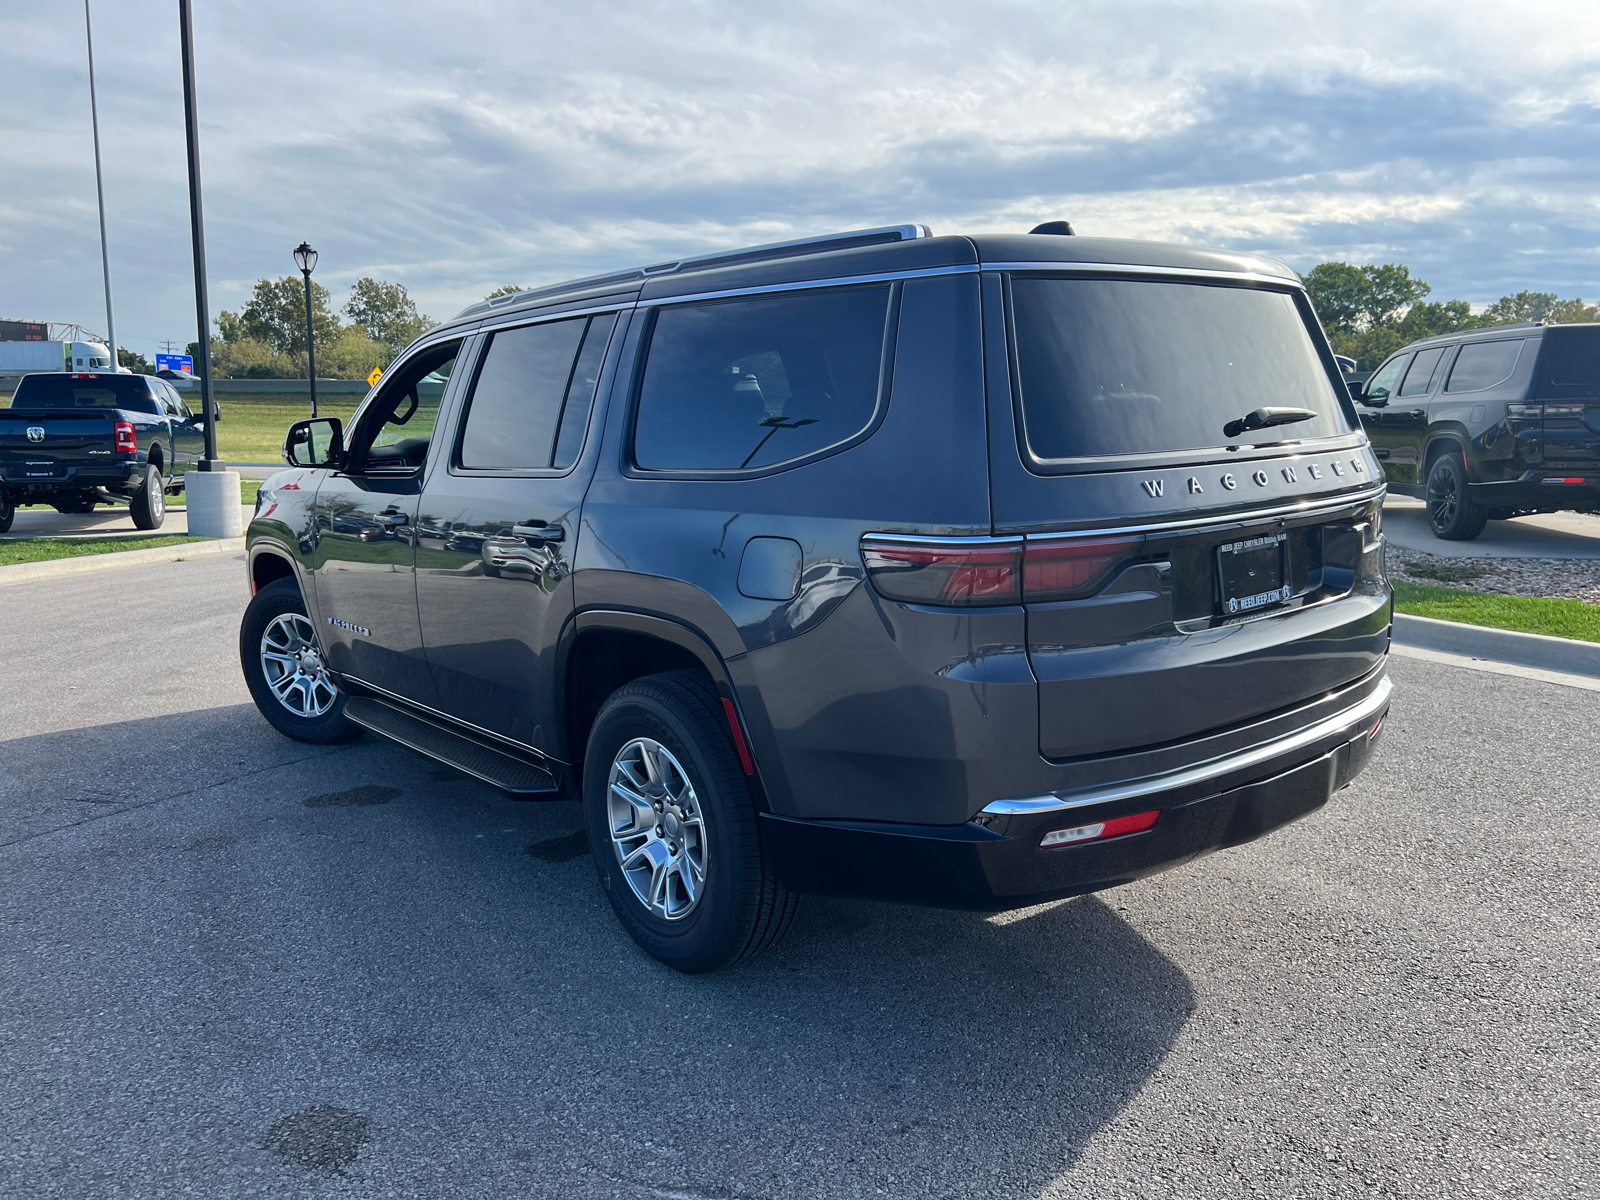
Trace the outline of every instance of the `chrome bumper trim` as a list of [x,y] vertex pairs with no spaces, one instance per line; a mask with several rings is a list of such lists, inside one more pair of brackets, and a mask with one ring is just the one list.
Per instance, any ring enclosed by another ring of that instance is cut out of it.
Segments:
[[1259,745],[1243,752],[1180,771],[1082,792],[997,800],[981,810],[990,815],[1023,815],[1062,811],[1143,796],[1197,784],[1254,766],[1310,745],[1377,714],[1389,701],[1394,686],[1387,675],[1367,698],[1335,715],[1281,739]]

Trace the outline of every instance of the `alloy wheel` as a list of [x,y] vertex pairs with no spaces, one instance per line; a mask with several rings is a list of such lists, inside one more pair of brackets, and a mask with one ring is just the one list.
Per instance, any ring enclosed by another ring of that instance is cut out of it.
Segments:
[[339,689],[328,672],[315,641],[313,626],[307,616],[301,613],[287,612],[275,617],[263,632],[260,648],[260,659],[266,683],[276,698],[290,713],[300,718],[315,718],[327,713],[339,699]]
[[1428,483],[1428,505],[1430,520],[1435,529],[1448,528],[1455,519],[1460,497],[1454,473],[1447,467],[1441,466],[1432,471]]
[[709,849],[703,812],[686,770],[665,746],[651,738],[636,738],[623,745],[614,757],[608,781],[607,815],[612,844],[625,878],[638,901],[655,916],[670,921],[682,920],[696,908],[704,892]]

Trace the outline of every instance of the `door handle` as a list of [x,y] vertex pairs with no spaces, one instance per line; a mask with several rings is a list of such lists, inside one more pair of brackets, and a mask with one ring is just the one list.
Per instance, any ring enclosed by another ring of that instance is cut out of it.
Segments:
[[557,542],[564,541],[564,529],[560,526],[515,524],[512,528],[512,533],[520,537],[548,542]]
[[1374,453],[1377,458],[1381,460],[1389,459],[1390,455],[1390,451],[1387,449],[1375,449]]
[[375,514],[375,520],[380,523],[399,526],[408,523],[409,519],[408,514],[390,510]]

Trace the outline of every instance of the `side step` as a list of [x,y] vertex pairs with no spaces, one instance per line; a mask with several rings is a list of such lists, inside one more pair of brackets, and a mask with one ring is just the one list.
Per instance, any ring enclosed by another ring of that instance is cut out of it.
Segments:
[[353,722],[437,760],[448,764],[508,792],[521,795],[558,792],[556,780],[547,768],[470,736],[447,728],[399,706],[374,697],[355,695],[346,701],[345,715]]

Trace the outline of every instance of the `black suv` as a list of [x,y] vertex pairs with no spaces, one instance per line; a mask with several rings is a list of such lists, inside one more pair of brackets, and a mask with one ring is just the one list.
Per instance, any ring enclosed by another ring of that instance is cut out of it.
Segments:
[[1482,533],[1487,520],[1551,511],[1600,511],[1600,325],[1549,326],[1519,323],[1417,341],[1390,357],[1370,377],[1357,397],[1361,418],[1392,490],[1427,501],[1430,529],[1443,540],[1470,540]]
[[1319,807],[1363,767],[1387,708],[1391,602],[1379,529],[1383,480],[1297,276],[1271,261],[1180,246],[1059,236],[934,237],[911,225],[655,266],[484,302],[424,336],[395,362],[350,422],[301,421],[285,440],[291,468],[266,481],[248,534],[251,601],[241,629],[241,662],[262,713],[289,737],[328,742],[369,728],[520,795],[580,800],[599,873],[620,921],[648,952],[682,971],[709,971],[770,945],[808,891],[993,911],[1118,885],[1258,836]]

